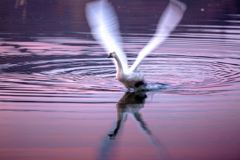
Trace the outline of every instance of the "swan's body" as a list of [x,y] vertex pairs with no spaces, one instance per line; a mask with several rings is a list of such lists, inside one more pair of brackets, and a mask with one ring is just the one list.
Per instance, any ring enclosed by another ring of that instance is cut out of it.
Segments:
[[187,6],[181,2],[177,0],[170,0],[170,2],[159,21],[156,32],[149,42],[140,52],[136,60],[132,66],[128,68],[127,58],[121,47],[121,37],[119,31],[119,27],[117,17],[111,4],[106,1],[108,0],[101,0],[99,1],[87,3],[86,12],[87,19],[93,35],[95,39],[99,41],[108,53],[110,53],[110,57],[114,58],[117,70],[116,77],[126,88],[140,89],[146,86],[144,75],[142,72],[137,72],[137,69],[144,57],[145,57],[153,50],[165,40],[174,29],[180,21]]
[[126,88],[141,89],[145,87],[146,86],[145,77],[144,79],[144,74],[141,72],[133,72],[129,74],[125,74],[117,73],[116,76],[117,80],[119,80]]
[[118,56],[115,52],[111,52],[108,58],[115,58],[117,66],[117,71],[116,76],[117,80],[121,82],[126,88],[141,89],[145,87],[146,86],[145,77],[144,79],[144,74],[141,72],[134,71],[132,72],[124,72],[124,70],[121,62]]
[[128,74],[124,74],[120,72],[117,72],[116,76],[117,80],[121,82],[125,87],[129,89],[129,88],[138,89],[142,89],[146,86],[145,77],[144,79],[144,74],[141,72],[132,72]]

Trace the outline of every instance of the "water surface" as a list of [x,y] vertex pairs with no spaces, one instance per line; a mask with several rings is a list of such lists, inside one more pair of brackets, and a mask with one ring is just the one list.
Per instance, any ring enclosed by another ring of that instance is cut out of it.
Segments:
[[[101,47],[92,37],[85,19],[84,8],[86,1],[46,1],[38,2],[30,1],[2,1],[1,11],[0,42],[0,138],[0,159],[146,159],[239,159],[240,141],[240,51],[240,20],[239,1],[232,1],[228,3],[224,1],[215,2],[211,1],[194,2],[184,1],[188,8],[181,23],[167,40],[145,59],[139,69],[144,72],[148,85],[148,91],[129,93],[115,77],[115,66]],[[123,48],[127,54],[130,65],[133,63],[138,53],[150,39],[153,34],[158,20],[168,1],[140,1],[122,2],[112,1],[118,15],[123,39]]]

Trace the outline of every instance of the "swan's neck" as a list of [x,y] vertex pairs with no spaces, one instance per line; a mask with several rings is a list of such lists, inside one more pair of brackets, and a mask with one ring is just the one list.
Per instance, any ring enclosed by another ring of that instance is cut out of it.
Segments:
[[115,59],[117,63],[117,74],[122,73],[123,73],[123,69],[122,64],[118,56],[115,56]]

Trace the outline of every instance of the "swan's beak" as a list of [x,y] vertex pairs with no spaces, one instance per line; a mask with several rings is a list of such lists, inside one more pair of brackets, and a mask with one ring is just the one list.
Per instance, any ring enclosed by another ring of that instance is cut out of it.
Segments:
[[114,53],[115,52],[113,52],[109,54],[108,58],[112,58]]

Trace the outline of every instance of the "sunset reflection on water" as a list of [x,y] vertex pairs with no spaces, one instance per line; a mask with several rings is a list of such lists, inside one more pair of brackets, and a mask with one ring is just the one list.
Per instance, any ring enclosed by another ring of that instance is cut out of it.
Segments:
[[[56,159],[60,160],[71,159],[125,159],[222,159],[239,159],[240,141],[239,135],[240,131],[240,73],[239,2],[234,0],[230,1],[201,1],[197,2],[182,0],[188,7],[181,23],[165,42],[145,58],[139,69],[144,72],[150,90],[140,93],[130,93],[116,80],[114,64],[108,59],[104,50],[92,37],[85,18],[85,6],[88,1],[54,1],[44,1],[20,0],[13,1],[1,0],[0,5],[0,68],[0,159]],[[153,35],[158,20],[169,1],[111,1],[118,16],[123,40],[122,46],[127,55],[130,65],[134,62],[138,53]],[[117,117],[122,114],[127,117],[126,121]],[[137,94],[146,95],[141,98],[136,100]],[[117,133],[112,139],[108,134],[112,135],[116,129]],[[141,115],[139,119],[131,115]],[[117,119],[121,127],[117,129]]]

